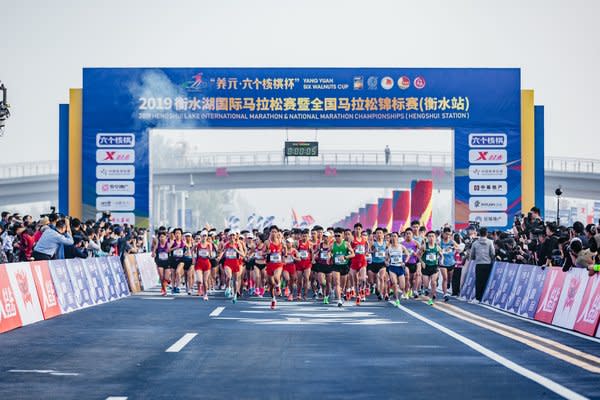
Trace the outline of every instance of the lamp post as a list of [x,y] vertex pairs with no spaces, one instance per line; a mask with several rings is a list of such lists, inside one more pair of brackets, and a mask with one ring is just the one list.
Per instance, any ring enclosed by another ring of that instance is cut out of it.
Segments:
[[556,187],[555,193],[557,200],[557,226],[560,226],[560,198],[563,193],[560,187],[558,187],[557,189]]

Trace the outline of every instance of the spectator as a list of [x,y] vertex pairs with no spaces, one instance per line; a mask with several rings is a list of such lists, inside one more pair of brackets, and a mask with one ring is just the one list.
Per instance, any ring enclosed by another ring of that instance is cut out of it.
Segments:
[[484,291],[491,272],[492,265],[495,255],[494,245],[492,241],[487,238],[487,228],[480,228],[479,239],[472,243],[470,259],[475,262],[476,288],[476,302],[480,302],[483,296]]
[[55,257],[56,254],[60,247],[66,245],[73,245],[74,241],[71,235],[69,219],[64,219],[56,222],[56,226],[55,229],[47,229],[42,235],[39,241],[34,247],[33,256],[35,260],[49,260]]
[[391,158],[391,151],[389,145],[386,145],[384,152],[385,156],[385,161],[386,165],[389,164],[390,164]]

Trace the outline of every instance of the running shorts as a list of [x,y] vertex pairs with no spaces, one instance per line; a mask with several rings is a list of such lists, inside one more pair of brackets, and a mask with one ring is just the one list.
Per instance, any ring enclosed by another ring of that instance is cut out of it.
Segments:
[[373,273],[377,274],[381,269],[385,267],[385,264],[383,263],[372,263],[367,266],[367,270]]
[[424,270],[422,271],[423,275],[430,276],[431,276],[438,272],[438,267],[434,266],[426,266]]
[[238,260],[236,259],[227,259],[226,261],[225,259],[224,267],[229,267],[233,273],[237,274],[240,270],[240,264]]
[[214,261],[208,259],[199,257],[196,262],[194,269],[197,271],[209,271],[211,268],[211,261]]
[[399,277],[405,275],[405,270],[403,266],[388,266],[387,269],[388,273],[392,273]]
[[257,263],[255,262],[254,266],[260,270],[262,271],[263,270],[266,268],[266,264],[262,263]]
[[284,268],[283,267],[283,263],[268,263],[266,267],[266,269],[267,275],[272,276],[273,276],[275,271],[278,269]]
[[211,268],[217,268],[218,266],[217,260],[215,259],[210,259]]
[[360,254],[358,255],[357,255],[351,259],[351,268],[354,270],[359,270],[362,268],[367,266],[367,263],[366,258],[364,254]]
[[406,266],[411,274],[415,274],[417,271],[417,264],[415,263],[407,263]]
[[184,264],[184,270],[188,271],[193,264],[193,259],[190,257],[183,257],[182,260]]
[[301,272],[305,270],[313,268],[312,267],[312,263],[308,260],[301,260],[296,263],[296,270]]
[[171,256],[169,259],[169,268],[174,269],[176,269],[179,264],[184,262],[183,257],[175,257]]
[[245,266],[248,271],[252,271],[254,269],[255,263],[255,258],[254,260],[253,258],[247,261]]
[[283,268],[283,270],[287,272],[291,275],[295,275],[296,273],[296,265],[295,263],[289,264],[286,263]]
[[339,265],[335,265],[335,264],[331,266],[331,271],[334,272],[338,272],[343,276],[349,273],[350,269],[350,266],[347,264]]
[[155,262],[158,268],[169,268],[170,266],[169,260],[160,260],[157,255],[157,257],[155,257]]
[[439,268],[444,268],[448,270],[453,270],[455,267],[455,265],[446,266],[442,265],[439,265]]

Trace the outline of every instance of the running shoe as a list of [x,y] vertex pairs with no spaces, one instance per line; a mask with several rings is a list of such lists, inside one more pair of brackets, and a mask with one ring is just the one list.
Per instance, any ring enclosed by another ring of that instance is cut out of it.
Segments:
[[357,296],[356,299],[356,305],[359,306],[360,306],[361,300],[360,296]]
[[410,297],[406,294],[408,293],[404,293],[401,295],[401,299],[407,299]]
[[444,302],[448,302],[450,298],[451,297],[447,294],[445,294],[444,297]]
[[162,296],[166,296],[167,294],[167,292],[165,288],[161,288],[161,294]]
[[341,299],[339,299],[337,303],[337,306],[338,308],[343,306],[343,303]]
[[291,294],[287,296],[287,301],[293,301],[294,299],[292,294]]
[[412,297],[413,295],[413,293],[412,289],[409,289],[407,293],[407,297]]
[[378,301],[382,301],[383,299],[382,295],[380,294],[377,295]]
[[400,305],[400,300],[398,299],[396,299],[394,303],[394,306],[399,307]]
[[271,310],[275,310],[276,306],[276,302],[277,303],[275,298],[272,298],[271,303],[271,307],[270,305]]
[[419,297],[419,295],[417,291],[415,291],[414,293],[413,291],[413,296],[412,296],[414,299],[418,299]]
[[232,298],[232,303],[235,304],[236,304],[238,296],[237,293],[235,293]]
[[284,297],[289,297],[290,293],[289,289],[286,285],[284,292]]
[[324,296],[323,300],[323,304],[329,304],[329,296]]
[[434,303],[434,299],[429,299],[427,303],[429,305],[433,305]]
[[370,296],[371,292],[370,288],[368,287],[367,286],[365,295],[366,297]]
[[204,301],[208,301],[208,296],[206,293],[203,298]]

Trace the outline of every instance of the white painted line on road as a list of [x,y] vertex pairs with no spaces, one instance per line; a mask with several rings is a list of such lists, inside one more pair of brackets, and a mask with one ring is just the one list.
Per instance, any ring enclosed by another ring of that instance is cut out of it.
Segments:
[[107,400],[126,400],[129,398],[125,396],[110,396],[105,399]]
[[211,317],[216,317],[218,316],[224,311],[225,307],[217,307],[208,315]]
[[172,297],[140,297],[141,299],[146,300],[174,300],[174,298]]
[[79,373],[67,372],[61,372],[53,370],[27,370],[13,369],[8,371],[8,372],[13,373],[32,373],[43,374],[47,374],[55,376],[77,376],[81,375]]
[[461,342],[474,350],[513,371],[523,376],[569,400],[585,400],[587,398],[563,386],[512,361],[500,355],[472,340],[459,334],[454,331],[419,314],[401,305],[398,308],[415,318],[435,328],[453,338]]
[[185,347],[196,335],[197,337],[197,333],[187,333],[184,335],[176,342],[165,351],[166,352],[178,352]]

